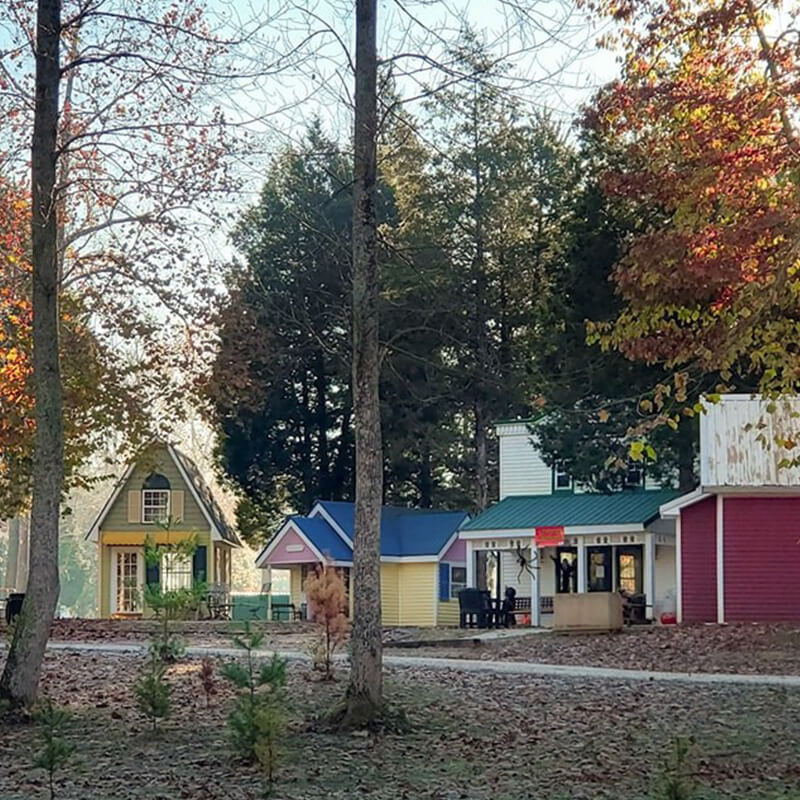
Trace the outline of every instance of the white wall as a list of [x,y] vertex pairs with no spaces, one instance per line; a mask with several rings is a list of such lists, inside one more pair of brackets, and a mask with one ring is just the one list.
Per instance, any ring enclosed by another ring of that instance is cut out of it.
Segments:
[[[518,596],[531,597],[531,576],[529,571],[522,569],[519,565],[515,551],[509,550],[501,551],[501,595],[507,587],[514,587]],[[530,549],[524,549],[523,552],[526,558],[530,559]]]
[[776,437],[800,441],[800,398],[796,397],[769,401],[756,396],[742,395],[723,395],[719,403],[705,403],[706,412],[700,416],[700,449],[701,483],[702,487],[787,487],[800,485],[800,467],[778,466],[783,459],[795,459],[800,451],[796,448],[786,449],[776,443]]
[[550,494],[552,490],[552,470],[544,463],[531,440],[531,435],[525,423],[507,423],[496,426],[499,439],[500,473],[499,488],[499,499],[512,495],[533,495]]
[[658,620],[661,614],[666,611],[676,612],[676,548],[672,546],[656,544],[655,565],[655,578],[654,619]]

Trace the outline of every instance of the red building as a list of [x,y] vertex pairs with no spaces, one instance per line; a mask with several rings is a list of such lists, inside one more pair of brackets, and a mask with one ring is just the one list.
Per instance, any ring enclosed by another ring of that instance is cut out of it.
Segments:
[[763,622],[800,620],[800,467],[794,465],[800,449],[800,399],[794,398],[774,402],[747,395],[727,395],[717,404],[708,404],[700,425],[700,487],[661,506],[661,518],[676,520],[677,613],[679,622]]

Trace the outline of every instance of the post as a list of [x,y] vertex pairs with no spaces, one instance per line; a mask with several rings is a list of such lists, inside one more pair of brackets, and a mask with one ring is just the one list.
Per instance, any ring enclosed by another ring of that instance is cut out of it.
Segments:
[[582,536],[579,540],[578,549],[578,557],[577,562],[578,576],[577,589],[578,593],[585,593],[587,590],[587,572],[586,549],[584,538]]
[[724,581],[724,503],[723,496],[718,494],[716,497],[716,563],[717,585],[717,622],[721,624],[725,622]]
[[681,514],[679,510],[676,520],[675,527],[676,540],[675,545],[676,581],[676,619],[678,624],[682,623],[682,561],[681,538]]
[[644,590],[646,598],[646,619],[653,619],[654,614],[655,596],[655,542],[653,533],[645,533],[644,556]]
[[531,627],[539,627],[541,624],[541,577],[540,558],[541,554],[539,548],[535,545],[535,540],[531,540],[531,552],[532,556],[530,564],[531,568]]
[[466,540],[466,576],[467,586],[470,588],[476,588],[475,579],[475,570],[474,547],[474,543],[470,540]]

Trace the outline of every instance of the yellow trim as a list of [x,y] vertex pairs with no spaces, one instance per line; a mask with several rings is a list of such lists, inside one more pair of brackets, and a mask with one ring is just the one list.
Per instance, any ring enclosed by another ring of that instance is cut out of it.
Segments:
[[119,546],[143,546],[148,535],[156,544],[173,544],[197,535],[198,544],[207,546],[209,542],[209,537],[207,532],[198,536],[194,531],[172,531],[168,532],[155,528],[151,531],[141,532],[103,532],[101,538],[102,545]]

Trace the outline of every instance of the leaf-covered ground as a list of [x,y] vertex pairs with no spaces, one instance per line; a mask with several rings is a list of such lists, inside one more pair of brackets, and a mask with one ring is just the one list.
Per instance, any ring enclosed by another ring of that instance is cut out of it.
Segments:
[[[291,664],[289,686],[292,723],[285,740],[285,757],[273,798],[326,798],[522,800],[652,798],[673,736],[692,733],[697,741],[692,767],[702,800],[729,798],[800,798],[800,691],[755,688],[511,678],[492,675],[396,670],[387,673],[387,692],[392,701],[406,711],[410,725],[408,732],[371,735],[345,735],[327,731],[314,720],[328,709],[343,690],[343,683],[321,684],[305,667]],[[71,764],[59,777],[58,797],[67,800],[122,798],[133,800],[172,800],[182,798],[241,800],[262,797],[260,778],[253,769],[237,763],[228,749],[223,723],[232,694],[223,688],[206,710],[194,660],[173,667],[169,675],[174,687],[175,713],[156,737],[134,707],[130,690],[140,658],[51,652],[47,659],[41,691],[74,714],[70,736],[78,747]],[[36,744],[36,728],[17,725],[0,730],[0,799],[33,800],[47,797],[43,775],[29,766]]]
[[[562,635],[549,632],[483,642],[475,646],[447,647],[447,640],[470,638],[487,631],[448,629],[385,629],[384,640],[392,643],[442,640],[437,647],[392,648],[386,652],[413,656],[448,657],[494,660],[508,660],[668,671],[800,674],[800,628],[796,625],[748,625],[636,626],[618,634]],[[54,623],[52,638],[57,641],[147,641],[155,624],[147,621],[60,620]],[[274,647],[281,650],[308,651],[315,634],[310,623],[269,623],[265,628]],[[188,641],[196,645],[230,645],[231,622],[188,622],[179,624]]]

